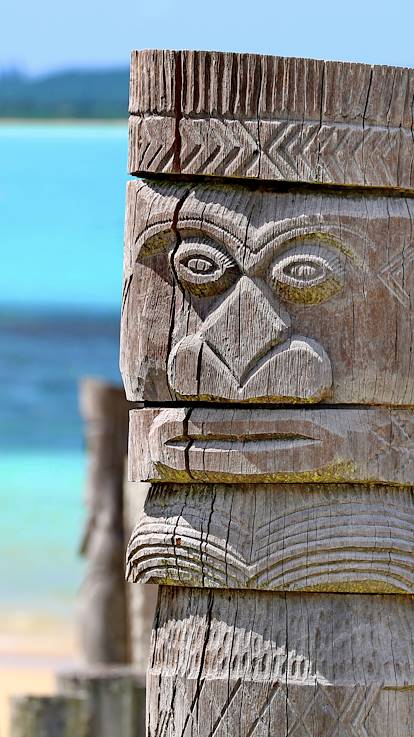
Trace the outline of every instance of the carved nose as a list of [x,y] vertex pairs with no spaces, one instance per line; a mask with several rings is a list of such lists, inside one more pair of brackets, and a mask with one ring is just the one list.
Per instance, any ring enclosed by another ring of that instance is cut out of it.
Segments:
[[247,276],[243,276],[225,301],[220,305],[206,322],[201,332],[204,339],[212,350],[229,369],[241,386],[244,378],[260,359],[264,357],[273,347],[283,342],[289,337],[291,324],[290,318],[288,313],[265,285],[261,288]]

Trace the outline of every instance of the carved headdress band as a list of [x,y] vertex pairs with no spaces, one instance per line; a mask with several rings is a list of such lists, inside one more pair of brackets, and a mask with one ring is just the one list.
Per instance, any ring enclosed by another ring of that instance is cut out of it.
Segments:
[[358,186],[414,189],[413,103],[414,95],[414,69],[245,54],[207,52],[137,51],[132,54],[130,109],[130,172],[185,174]]

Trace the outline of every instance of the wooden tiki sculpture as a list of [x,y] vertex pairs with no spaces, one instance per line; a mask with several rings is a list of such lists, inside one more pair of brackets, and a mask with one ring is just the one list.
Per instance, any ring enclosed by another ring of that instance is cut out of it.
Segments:
[[128,552],[128,579],[161,584],[147,678],[147,737],[412,737],[414,713],[414,352],[414,70],[241,54],[153,51],[132,53],[130,113],[130,172],[138,177],[128,184],[121,364],[128,400],[144,403],[130,414],[130,479],[150,483],[145,509],[133,533]]

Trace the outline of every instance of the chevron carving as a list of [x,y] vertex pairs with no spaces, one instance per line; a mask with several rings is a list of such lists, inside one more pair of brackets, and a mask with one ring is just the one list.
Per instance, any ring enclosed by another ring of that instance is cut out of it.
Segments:
[[130,172],[142,171],[146,170],[156,172],[167,172],[173,170],[175,143],[175,122],[173,118],[163,117],[140,117],[131,116],[129,123],[129,158],[128,167]]
[[403,307],[408,309],[410,306],[410,295],[405,288],[405,284],[408,276],[408,268],[414,260],[414,246],[410,245],[394,257],[390,262],[385,265],[378,275],[380,280],[390,293]]
[[[307,703],[303,706],[303,699],[294,699],[287,697],[288,737],[315,737],[314,725],[323,723],[324,729],[323,737],[378,737],[366,728],[366,719],[379,695],[379,688],[372,686],[367,688],[359,687],[352,689],[340,689],[323,685],[318,683]],[[295,696],[299,690],[295,689]],[[305,688],[301,692],[305,694]],[[298,708],[299,703],[302,709]]]
[[[414,159],[412,139],[408,131],[397,128],[368,127],[340,124],[319,124],[313,121],[221,119],[217,118],[201,119],[183,118],[179,124],[180,171],[184,174],[267,179],[376,186],[391,186],[409,187],[413,185],[413,175],[401,175],[398,162],[405,161],[404,172],[409,171]],[[130,126],[130,171],[173,172],[173,151],[175,144],[175,122],[173,118],[160,116],[148,117],[132,116]]]
[[[244,682],[240,679],[229,684],[229,688],[222,690],[218,682],[202,679],[194,692],[188,693],[181,680],[177,678],[168,698],[157,713],[150,714],[155,726],[154,737],[192,737],[195,733],[201,737],[227,737],[236,724],[241,731],[236,732],[241,737],[266,737],[270,734],[291,737],[315,737],[315,724],[324,725],[323,737],[378,737],[372,730],[367,718],[380,696],[381,689],[377,686],[342,688],[317,683],[300,686],[278,682],[270,683]],[[176,712],[177,692],[183,709],[181,714]],[[202,717],[208,713],[208,720]]]

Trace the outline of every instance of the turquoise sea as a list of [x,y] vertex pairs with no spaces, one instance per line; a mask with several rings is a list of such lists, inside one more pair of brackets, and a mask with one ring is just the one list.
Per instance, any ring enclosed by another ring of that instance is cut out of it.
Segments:
[[118,334],[126,164],[126,124],[38,124],[0,124],[0,241],[2,245],[2,266],[0,272],[0,495],[2,527],[0,539],[0,616],[71,618],[83,568],[77,552],[84,517],[83,500],[85,463],[81,420],[78,413],[77,384],[82,375],[95,375],[120,383],[118,367]]

